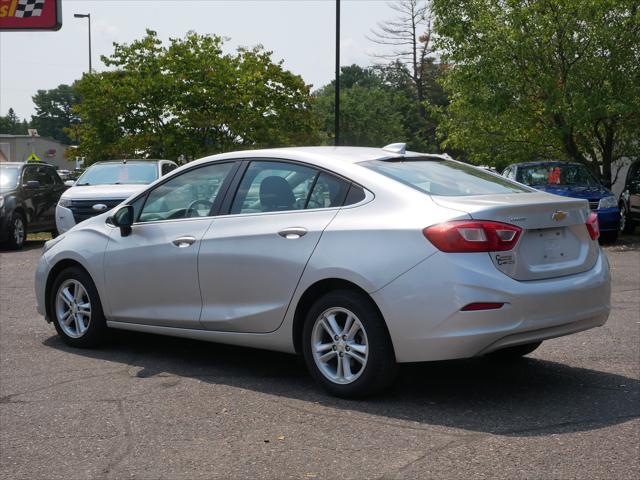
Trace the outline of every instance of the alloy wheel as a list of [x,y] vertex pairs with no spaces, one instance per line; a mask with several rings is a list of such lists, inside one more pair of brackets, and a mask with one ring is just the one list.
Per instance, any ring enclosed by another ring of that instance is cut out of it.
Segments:
[[21,217],[17,216],[14,221],[13,233],[15,245],[20,245],[24,242],[25,236],[25,230],[24,223]]
[[317,318],[314,324],[311,336],[311,351],[316,365],[325,378],[336,384],[348,384],[353,382],[361,376],[365,369],[369,355],[369,344],[366,332],[363,325],[357,316],[346,308],[335,307],[326,310]]
[[623,203],[620,208],[620,216],[619,231],[621,232],[625,232],[627,219],[626,208]]
[[63,282],[58,289],[55,308],[56,317],[60,327],[66,335],[72,338],[79,338],[83,336],[88,329],[91,318],[91,303],[86,289],[78,280],[72,279],[68,279]]

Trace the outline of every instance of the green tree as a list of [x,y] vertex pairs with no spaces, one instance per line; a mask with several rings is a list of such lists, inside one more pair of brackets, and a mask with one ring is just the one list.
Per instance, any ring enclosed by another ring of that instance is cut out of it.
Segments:
[[14,108],[9,108],[8,112],[6,116],[0,116],[0,133],[7,134],[22,135],[27,134],[27,132],[29,125],[25,120],[21,121],[13,109]]
[[71,127],[79,121],[78,117],[73,111],[73,106],[79,103],[80,99],[73,86],[62,84],[55,88],[50,90],[39,90],[32,98],[35,106],[36,114],[32,115],[31,122],[32,127],[38,130],[39,135],[53,138],[63,143],[68,144],[72,143],[77,139],[69,137],[68,132]]
[[620,157],[637,155],[639,146],[640,116],[640,14],[636,0],[433,0],[438,46],[445,52],[445,59],[453,64],[443,81],[451,100],[441,125],[441,133],[448,135],[444,145],[466,149],[474,161],[500,166],[515,161],[557,158],[574,160],[589,166],[606,181],[612,180],[611,164]]
[[[357,146],[372,146],[379,147],[386,144],[406,140],[409,135],[403,124],[402,106],[407,107],[407,100],[403,93],[385,86],[380,75],[372,69],[353,65],[341,67],[341,101],[340,118],[341,140],[344,145]],[[319,125],[324,135],[323,143],[333,143],[334,133],[334,107],[335,83],[331,82],[314,93],[315,97],[314,111]]]
[[217,36],[188,33],[183,39],[171,39],[166,47],[152,30],[145,37],[130,44],[116,44],[112,55],[101,60],[113,70],[84,76],[76,85],[83,101],[75,108],[82,120],[80,153],[92,161],[116,157],[151,157],[176,158],[181,155],[191,158],[233,149],[266,147],[313,143],[317,137],[312,111],[310,90],[301,77],[283,69],[281,63],[273,63],[270,53],[260,46],[250,49],[240,49],[232,54],[223,54],[223,39]]

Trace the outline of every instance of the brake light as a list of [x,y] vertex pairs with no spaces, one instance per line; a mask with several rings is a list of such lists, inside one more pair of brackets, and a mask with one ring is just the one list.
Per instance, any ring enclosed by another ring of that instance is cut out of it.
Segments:
[[586,224],[587,229],[592,240],[596,240],[600,237],[600,232],[598,218],[597,214],[594,212],[590,212]]
[[453,253],[506,251],[511,250],[515,247],[522,231],[520,227],[499,222],[479,220],[475,221],[468,221],[464,220],[444,223],[431,226],[424,229],[423,234],[435,247],[444,252]]

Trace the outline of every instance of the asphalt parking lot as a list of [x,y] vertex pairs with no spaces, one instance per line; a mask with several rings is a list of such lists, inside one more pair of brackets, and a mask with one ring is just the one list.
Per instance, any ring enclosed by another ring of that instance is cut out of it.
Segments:
[[546,342],[527,359],[507,365],[475,360],[405,366],[394,390],[368,401],[348,401],[331,398],[318,389],[294,356],[141,334],[119,333],[110,344],[96,351],[67,348],[34,309],[33,273],[43,242],[31,241],[22,252],[0,251],[0,479],[178,478],[354,478],[596,478],[613,479],[640,478],[640,243],[606,248],[613,272],[613,310],[605,327]]

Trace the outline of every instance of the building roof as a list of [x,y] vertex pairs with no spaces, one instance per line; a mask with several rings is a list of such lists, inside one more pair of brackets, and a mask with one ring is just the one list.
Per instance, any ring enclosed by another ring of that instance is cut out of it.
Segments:
[[4,134],[0,133],[0,138],[7,139],[12,139],[31,138],[47,140],[47,141],[54,142],[68,147],[70,146],[60,141],[50,137],[42,136],[33,136],[22,134]]

